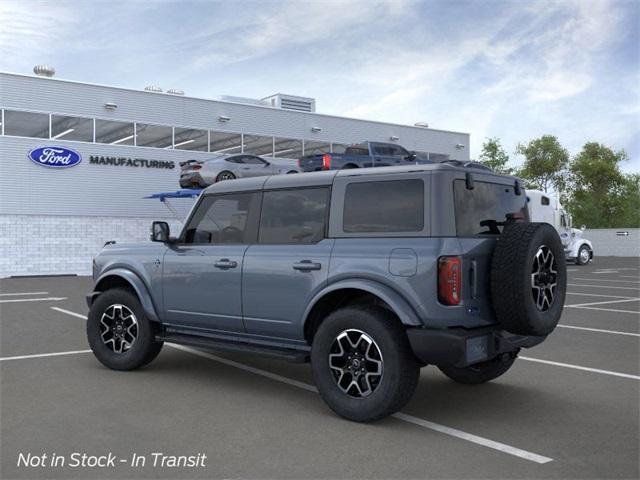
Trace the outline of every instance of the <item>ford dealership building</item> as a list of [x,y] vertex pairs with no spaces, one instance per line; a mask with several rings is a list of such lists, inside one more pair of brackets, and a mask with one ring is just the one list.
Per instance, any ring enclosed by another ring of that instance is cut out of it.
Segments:
[[160,201],[144,198],[154,193],[178,190],[179,162],[191,159],[204,160],[217,153],[251,153],[269,157],[297,158],[306,154],[343,151],[346,145],[366,140],[396,143],[429,156],[433,160],[450,159],[469,160],[469,134],[316,114],[314,99],[279,94],[260,100],[229,97],[213,100],[188,97],[177,91],[162,92],[154,86],[141,91],[34,76],[0,73],[0,278],[15,275],[90,274],[92,258],[106,241],[126,242],[147,240],[150,222],[154,219],[168,220],[175,229],[194,200],[175,200],[175,216]]

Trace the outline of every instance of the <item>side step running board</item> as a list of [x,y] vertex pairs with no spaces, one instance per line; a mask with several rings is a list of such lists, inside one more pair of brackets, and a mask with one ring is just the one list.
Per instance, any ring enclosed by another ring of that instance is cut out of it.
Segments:
[[302,351],[291,349],[273,347],[256,345],[244,342],[236,342],[214,339],[200,336],[171,333],[165,333],[156,336],[156,340],[161,341],[191,346],[199,348],[247,353],[268,356],[296,363],[304,363],[309,361],[309,353]]

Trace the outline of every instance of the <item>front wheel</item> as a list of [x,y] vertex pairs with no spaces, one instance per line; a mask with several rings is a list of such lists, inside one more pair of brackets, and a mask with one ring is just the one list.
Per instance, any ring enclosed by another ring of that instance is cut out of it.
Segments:
[[408,402],[415,390],[419,376],[419,367],[411,349],[404,329],[396,317],[385,309],[369,306],[339,308],[322,322],[313,340],[311,356],[311,364],[314,381],[322,398],[335,413],[350,420],[364,422],[381,419],[398,411]]
[[155,341],[155,337],[159,330],[159,326],[147,319],[138,298],[130,291],[123,289],[108,290],[97,297],[90,309],[87,322],[87,336],[89,344],[96,358],[107,367],[117,370],[131,370],[139,368],[151,362],[159,353],[164,343]]
[[473,365],[466,367],[443,366],[438,368],[448,377],[456,382],[469,385],[486,383],[499,377],[509,370],[517,357],[516,353],[505,353],[492,360]]
[[576,263],[579,265],[585,265],[589,263],[591,257],[589,248],[585,245],[582,245],[579,249],[578,254],[576,258]]

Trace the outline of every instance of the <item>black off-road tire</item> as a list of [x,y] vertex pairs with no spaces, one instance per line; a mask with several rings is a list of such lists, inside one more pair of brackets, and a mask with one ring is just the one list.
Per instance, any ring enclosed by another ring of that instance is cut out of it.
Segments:
[[[579,248],[578,253],[575,262],[576,264],[581,266],[586,265],[589,263],[590,259],[590,248],[585,245],[583,245]],[[589,259],[585,261],[582,260],[582,252],[586,250],[589,254]]]
[[[87,336],[89,344],[96,358],[104,365],[115,370],[133,370],[144,366],[151,362],[160,353],[163,343],[155,340],[156,335],[160,330],[160,326],[147,318],[137,296],[129,290],[118,288],[108,290],[97,297],[90,308],[87,323]],[[101,321],[104,315],[113,305],[121,305],[133,313],[137,324],[136,338],[129,349],[120,353],[115,351],[103,341],[101,333]]]
[[503,354],[492,360],[467,367],[442,366],[438,367],[445,375],[455,382],[468,385],[482,384],[498,378],[509,370],[513,364],[516,358],[516,353],[512,354]]
[[[566,291],[566,261],[563,247],[559,235],[551,225],[544,223],[514,223],[507,226],[498,239],[493,253],[491,267],[491,294],[494,311],[497,319],[507,331],[515,334],[541,336],[549,335],[555,328],[560,318],[564,306]],[[532,275],[536,264],[536,256],[541,250],[553,253],[555,274],[550,277],[555,279],[556,287],[549,305],[542,309],[538,308],[535,295],[539,291],[532,287]]]
[[[311,357],[311,364],[314,381],[322,398],[335,413],[350,420],[361,422],[375,421],[395,413],[403,407],[413,395],[419,379],[419,365],[413,354],[404,328],[395,315],[383,308],[371,306],[351,306],[334,311],[321,324],[313,339]],[[329,365],[329,357],[337,337],[346,330],[356,330],[364,333],[374,341],[381,354],[382,364],[382,375],[377,385],[368,396],[356,398],[347,394],[339,387],[333,371]]]

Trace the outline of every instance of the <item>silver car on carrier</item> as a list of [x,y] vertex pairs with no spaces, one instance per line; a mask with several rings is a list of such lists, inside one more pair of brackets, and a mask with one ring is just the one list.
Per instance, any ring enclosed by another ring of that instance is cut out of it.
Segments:
[[256,155],[248,154],[223,154],[204,161],[198,160],[190,160],[180,163],[181,170],[180,183],[181,188],[203,188],[220,181],[241,178],[266,176],[280,174],[296,173],[300,171],[297,166],[296,160],[283,158],[272,158],[266,159]]

